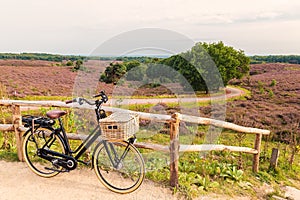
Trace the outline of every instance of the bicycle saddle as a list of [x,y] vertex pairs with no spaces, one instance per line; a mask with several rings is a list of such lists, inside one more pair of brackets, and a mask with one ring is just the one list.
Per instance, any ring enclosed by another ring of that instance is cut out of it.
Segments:
[[67,114],[67,112],[66,111],[58,110],[50,110],[52,111],[48,111],[46,114],[48,118],[49,117],[51,119],[56,119]]

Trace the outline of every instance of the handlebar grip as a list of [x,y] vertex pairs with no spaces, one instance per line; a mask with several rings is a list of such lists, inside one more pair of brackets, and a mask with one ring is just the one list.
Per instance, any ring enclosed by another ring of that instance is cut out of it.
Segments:
[[64,102],[67,104],[69,104],[75,102],[72,100],[68,100]]
[[96,98],[101,96],[101,94],[97,94],[99,95],[94,95],[93,98]]
[[102,96],[102,97],[107,95],[104,93],[106,92],[102,91],[98,94],[93,96],[94,98]]

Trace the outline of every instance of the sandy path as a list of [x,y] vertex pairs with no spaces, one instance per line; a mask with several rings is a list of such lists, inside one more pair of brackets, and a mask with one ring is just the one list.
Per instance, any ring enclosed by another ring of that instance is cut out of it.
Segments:
[[[176,103],[180,102],[181,103],[186,102],[190,102],[194,103],[199,102],[203,102],[215,100],[224,100],[244,95],[244,91],[237,88],[231,87],[227,87],[226,89],[226,93],[225,95],[221,95],[208,97],[200,97],[196,98],[192,97],[190,98],[186,97],[182,98],[154,98],[134,99],[125,99],[127,98],[122,99],[122,100],[121,104],[125,105],[140,104],[148,104],[166,103]],[[109,99],[108,103],[104,104],[107,105],[118,105],[120,100],[121,99]]]
[[[31,172],[25,163],[19,162],[8,162],[0,160],[0,200],[43,200],[47,199],[64,200],[111,200],[109,199],[118,200],[172,200],[179,199],[172,194],[170,189],[161,186],[148,180],[147,179],[136,192],[130,194],[122,195],[114,193],[105,188],[98,180],[93,170],[87,169],[80,169],[67,173],[62,173],[55,177],[49,179],[40,177]],[[242,196],[231,196],[210,194],[196,198],[198,200],[227,200],[231,199],[248,200],[253,199],[253,196],[252,197]],[[292,187],[286,187],[286,198],[291,199],[300,200],[300,191]],[[261,199],[259,196],[254,199]],[[261,190],[265,190],[262,187]]]
[[[237,88],[230,87],[226,87],[226,96],[222,95],[209,97],[203,97],[195,98],[191,97],[191,98],[186,97],[182,98],[148,98],[134,99],[126,98],[122,99],[121,104],[122,105],[129,105],[144,104],[148,104],[169,103],[176,103],[181,102],[179,103],[188,102],[194,103],[199,102],[203,102],[215,100],[224,100],[244,95],[244,91]],[[120,99],[112,99],[110,98],[108,102],[104,105],[106,106],[120,105]],[[21,109],[23,111],[33,110],[40,109],[39,107],[33,106],[22,106]]]
[[156,200],[165,199],[177,199],[171,194],[171,190],[162,187],[150,181],[145,181],[139,189],[135,192],[130,194],[122,195],[114,193],[106,189],[98,180],[93,170],[86,169],[76,170],[69,173],[62,173],[55,177],[49,179],[40,177],[32,173],[25,163],[17,162],[10,162],[0,161],[0,200],[36,200],[53,199],[57,200],[66,199],[78,200],[115,199],[119,200],[136,199]]

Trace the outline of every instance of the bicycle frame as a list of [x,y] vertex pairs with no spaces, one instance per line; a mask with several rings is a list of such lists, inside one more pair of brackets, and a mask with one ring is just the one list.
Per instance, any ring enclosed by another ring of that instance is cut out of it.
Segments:
[[[80,145],[73,151],[70,146],[69,140],[63,125],[61,118],[58,118],[59,124],[58,128],[54,129],[50,126],[44,127],[53,130],[51,134],[55,134],[61,139],[65,153],[60,153],[47,150],[46,147],[50,147],[53,142],[50,138],[41,149],[41,153],[42,152],[48,153],[57,156],[68,159],[76,159],[73,161],[89,164],[85,162],[78,159],[86,152],[86,150],[98,139],[101,134],[101,129],[98,123],[94,129],[84,141],[82,141]],[[117,167],[121,161],[127,154],[129,145],[134,143],[135,139],[134,137],[133,139],[129,139],[128,144],[120,158],[116,156],[117,154],[113,146],[114,145],[109,144],[106,140],[102,140],[96,147],[97,148],[102,142],[108,155],[110,160],[114,167]],[[106,97],[102,96],[102,100],[96,100],[94,104],[85,99],[81,98],[79,103],[80,105],[84,101],[91,105],[96,105],[95,111],[97,122],[102,118],[106,117],[105,111],[101,108],[101,104],[107,101]],[[41,125],[37,127],[32,127],[31,132],[33,133],[34,128],[38,129]],[[48,159],[51,160],[51,157],[44,156],[44,159]]]
[[[99,125],[99,123],[94,129],[91,134],[89,134],[87,138],[83,141],[81,143],[74,151],[71,149],[69,141],[62,122],[60,118],[59,119],[59,128],[53,130],[52,134],[55,134],[62,139],[63,144],[65,152],[65,154],[58,153],[54,153],[58,156],[62,156],[60,157],[67,158],[71,157],[73,158],[78,162],[80,162],[84,164],[88,164],[87,163],[79,159],[86,151],[97,139],[101,134],[101,129]],[[123,153],[119,159],[116,155],[117,155],[113,146],[109,144],[106,140],[102,140],[97,146],[98,147],[102,142],[104,146],[104,147],[113,166],[117,168],[119,164],[126,156],[129,148],[129,144],[134,142],[134,140],[129,140],[128,145]],[[48,142],[52,143],[51,142],[50,140],[41,148],[43,148],[47,145],[49,145]]]
[[[52,127],[46,127],[53,130],[52,133],[57,135],[61,138],[65,152],[65,154],[60,154],[61,157],[65,157],[67,155],[73,157],[75,160],[83,163],[86,164],[85,162],[79,160],[80,156],[94,143],[101,134],[101,130],[99,124],[98,124],[92,132],[74,151],[71,149],[69,141],[65,130],[62,122],[61,118],[58,118],[59,124],[59,128],[55,129],[52,129]],[[103,100],[99,101],[100,100],[96,100],[94,105],[96,105],[95,112],[97,120],[98,122],[100,118],[106,117],[105,111],[101,109],[101,105],[103,102]],[[100,112],[101,112],[103,111],[105,116],[101,115]],[[42,148],[49,144],[47,141],[46,143]],[[85,100],[87,103],[91,104],[90,102]],[[102,98],[103,99],[103,95]]]
[[70,155],[76,159],[76,161],[82,162],[85,163],[82,161],[78,160],[83,154],[97,139],[101,134],[100,126],[98,124],[92,132],[93,133],[89,134],[87,138],[83,141],[81,143],[77,148],[73,151],[70,146],[69,140],[66,133],[61,120],[59,117],[59,128],[58,128],[54,130],[54,134],[59,134],[61,137],[64,144],[65,152],[66,155]]

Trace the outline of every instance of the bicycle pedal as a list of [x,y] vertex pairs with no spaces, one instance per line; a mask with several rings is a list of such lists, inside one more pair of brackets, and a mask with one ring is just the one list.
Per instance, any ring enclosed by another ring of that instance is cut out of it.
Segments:
[[92,160],[88,160],[90,161],[86,162],[86,165],[90,167],[91,170],[95,169],[94,168],[93,163],[92,165]]
[[87,161],[77,160],[79,162],[86,165],[90,165],[92,161],[90,160],[86,162]]
[[86,163],[87,165],[91,165],[92,161],[90,160],[87,162]]

